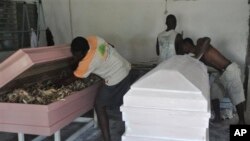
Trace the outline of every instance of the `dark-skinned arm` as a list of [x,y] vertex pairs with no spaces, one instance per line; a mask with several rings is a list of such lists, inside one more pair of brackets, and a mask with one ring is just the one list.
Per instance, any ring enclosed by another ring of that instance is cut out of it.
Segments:
[[182,35],[178,33],[175,39],[175,46],[176,54],[181,55],[185,54],[184,53],[183,49],[182,48],[183,39]]
[[156,53],[158,57],[159,55],[159,44],[158,39],[157,37],[156,48]]

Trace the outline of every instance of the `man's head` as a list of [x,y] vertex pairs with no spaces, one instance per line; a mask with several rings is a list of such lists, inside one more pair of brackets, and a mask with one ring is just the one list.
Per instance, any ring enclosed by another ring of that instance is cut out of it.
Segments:
[[203,42],[207,42],[207,44],[210,44],[211,40],[209,37],[202,37],[204,38],[199,38],[197,41],[197,46],[203,46],[201,45],[205,43]]
[[175,29],[176,27],[177,21],[175,16],[173,15],[168,15],[166,18],[166,23],[165,24],[167,25],[168,29]]
[[194,53],[195,47],[195,46],[192,39],[190,38],[185,38],[183,41],[182,47],[184,54],[193,53]]
[[183,40],[184,44],[186,44],[190,46],[195,47],[193,40],[190,38],[186,38]]
[[74,38],[71,44],[71,52],[73,56],[75,61],[79,61],[86,56],[87,53],[89,49],[89,45],[87,40],[85,38],[81,37],[78,37]]

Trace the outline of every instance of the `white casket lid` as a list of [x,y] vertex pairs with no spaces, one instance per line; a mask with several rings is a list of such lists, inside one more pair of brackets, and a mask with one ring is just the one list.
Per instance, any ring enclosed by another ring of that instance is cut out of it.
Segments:
[[206,112],[210,113],[210,107],[209,82],[208,78],[207,69],[205,65],[201,62],[189,56],[185,55],[186,56],[175,56],[166,61],[163,62],[156,67],[145,75],[132,85],[130,90],[125,94],[124,99],[124,106],[135,107],[152,108],[163,109],[176,110],[195,111]]
[[170,92],[183,93],[191,93],[195,95],[202,95],[207,98],[209,97],[209,82],[208,78],[207,69],[199,60],[194,59],[187,55],[183,55],[185,56],[175,56],[166,61],[163,62],[151,71],[138,80],[138,81],[131,86],[131,91],[141,90],[152,91]]

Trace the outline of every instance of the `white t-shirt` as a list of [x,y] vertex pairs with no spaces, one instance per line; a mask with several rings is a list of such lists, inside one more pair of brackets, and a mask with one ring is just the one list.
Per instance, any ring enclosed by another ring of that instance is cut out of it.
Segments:
[[159,34],[157,38],[158,39],[159,49],[159,62],[163,62],[161,61],[168,59],[174,55],[176,55],[175,46],[175,40],[178,33],[176,31],[172,30],[168,31],[164,31]]
[[113,85],[117,84],[127,76],[131,68],[131,66],[129,62],[120,55],[117,51],[101,38],[96,36],[89,36],[91,37],[87,37],[87,38],[90,48],[87,54],[79,63],[77,68],[74,73],[75,76],[78,77],[82,78],[86,77],[91,73],[92,73],[96,74],[104,79],[106,84],[110,86]]

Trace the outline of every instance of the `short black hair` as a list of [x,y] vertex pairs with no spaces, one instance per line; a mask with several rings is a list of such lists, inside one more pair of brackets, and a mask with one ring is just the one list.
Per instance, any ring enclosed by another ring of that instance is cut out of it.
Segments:
[[193,46],[195,46],[193,40],[190,38],[185,38],[183,41],[183,43],[188,43],[192,45]]
[[74,58],[78,60],[79,60],[85,57],[90,47],[89,46],[88,41],[84,38],[79,36],[75,38],[74,38],[71,43],[71,52]]
[[166,22],[165,23],[168,27],[173,28],[175,28],[177,23],[176,17],[173,15],[171,14],[166,17]]

